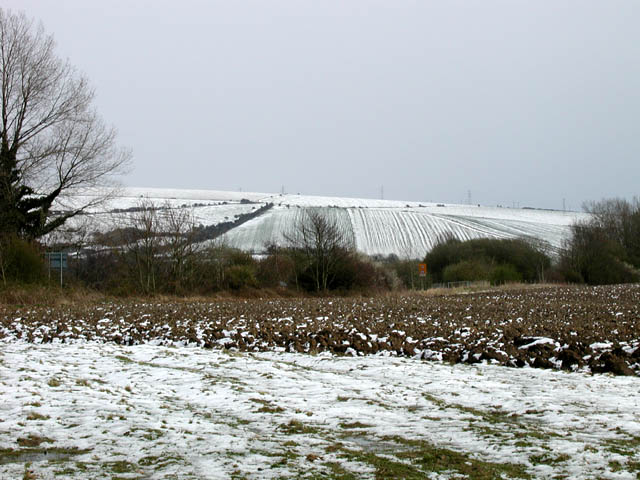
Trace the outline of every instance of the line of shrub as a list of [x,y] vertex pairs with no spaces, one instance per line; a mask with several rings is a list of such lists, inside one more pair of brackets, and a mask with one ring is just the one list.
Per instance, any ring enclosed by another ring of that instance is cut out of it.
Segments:
[[[288,248],[271,247],[267,253],[256,258],[250,254],[224,245],[212,245],[191,255],[183,261],[181,281],[176,283],[175,267],[167,256],[155,256],[151,264],[139,262],[131,252],[114,251],[88,252],[70,262],[69,276],[81,284],[90,288],[117,294],[142,294],[165,293],[182,295],[205,294],[223,291],[244,291],[263,288],[309,292],[317,292],[312,272],[315,266],[304,262],[299,251]],[[366,292],[388,290],[397,285],[393,273],[365,257],[346,250],[340,253],[341,258],[332,271],[326,290],[339,293]]]
[[[161,294],[190,295],[204,295],[226,291],[250,294],[255,289],[269,289],[285,292],[317,293],[314,273],[315,265],[306,263],[300,252],[290,248],[271,247],[265,255],[255,257],[246,252],[223,245],[210,245],[182,259],[181,274],[177,278],[175,262],[169,256],[161,254],[142,260],[133,252],[113,249],[85,250],[77,254],[69,254],[66,268],[63,272],[64,285],[82,288],[118,296]],[[326,291],[339,294],[380,292],[397,288],[399,283],[392,268],[352,251],[344,250],[329,277]],[[40,247],[36,244],[20,240],[11,244],[11,248],[3,250],[6,259],[4,270],[4,285],[10,287],[29,284],[55,286],[59,281],[58,267],[53,267],[50,275]]]
[[545,272],[549,272],[551,265],[551,259],[543,249],[543,245],[526,239],[497,239],[481,238],[461,241],[453,237],[445,237],[427,255],[425,259],[434,282],[483,281],[489,281],[492,285],[497,285],[514,282],[532,282],[545,280]]
[[[165,220],[157,218],[157,208],[140,209],[137,226],[117,229],[99,238],[114,238],[114,245],[79,249],[69,256],[68,270],[64,272],[64,281],[107,294],[130,295],[163,293],[182,295],[205,294],[227,290],[236,291],[266,288],[302,292],[378,292],[401,288],[429,288],[433,282],[487,281],[494,285],[516,282],[543,282],[547,281],[595,284],[626,283],[640,281],[640,202],[629,203],[623,200],[607,200],[589,206],[590,220],[572,226],[571,235],[554,265],[548,253],[550,247],[542,242],[524,238],[510,239],[481,238],[464,241],[449,236],[440,240],[424,259],[430,269],[427,278],[418,278],[418,260],[399,259],[396,255],[369,257],[356,253],[338,224],[312,211],[306,214],[286,248],[274,246],[258,257],[222,244],[219,239],[202,243],[193,235],[198,229],[191,228],[179,210],[168,210]],[[48,284],[49,278],[41,245],[13,236],[0,236],[0,273],[3,286],[17,284]],[[51,283],[59,281],[55,271]]]

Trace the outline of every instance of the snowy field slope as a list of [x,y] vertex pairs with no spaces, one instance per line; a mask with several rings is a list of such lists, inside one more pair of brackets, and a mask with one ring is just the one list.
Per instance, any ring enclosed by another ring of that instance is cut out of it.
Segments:
[[[300,478],[511,478],[636,479],[640,468],[640,378],[597,376],[538,369],[515,369],[483,364],[467,366],[380,356],[356,357],[315,356],[280,352],[248,354],[196,348],[141,345],[131,347],[97,343],[55,344],[31,344],[15,342],[0,344],[0,478],[73,479],[143,478],[147,479]],[[33,476],[25,476],[27,462]]]
[[[91,220],[92,228],[104,231],[127,222],[129,214],[115,211],[136,207],[142,200],[174,208],[192,207],[196,221],[206,226],[233,220],[268,203],[275,206],[259,216],[230,230],[225,236],[225,241],[232,246],[256,253],[262,253],[268,244],[284,244],[286,234],[292,231],[305,208],[316,208],[335,219],[343,230],[353,241],[358,250],[367,254],[395,254],[401,257],[422,257],[442,235],[452,234],[461,239],[486,237],[505,238],[528,236],[548,242],[554,250],[558,250],[569,233],[569,226],[576,221],[586,218],[584,214],[572,212],[440,204],[368,199],[345,198],[247,192],[231,192],[198,190],[126,188],[107,204],[92,211],[92,215],[76,219],[75,222]],[[75,204],[90,200],[91,196],[79,196],[66,199]]]

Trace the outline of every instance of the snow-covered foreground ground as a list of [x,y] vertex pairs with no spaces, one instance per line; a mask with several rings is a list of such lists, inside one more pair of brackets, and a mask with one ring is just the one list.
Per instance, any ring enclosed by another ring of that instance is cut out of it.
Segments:
[[[536,369],[517,369],[488,365],[452,365],[383,356],[343,357],[272,352],[248,354],[216,350],[139,345],[130,347],[99,343],[33,344],[13,342],[0,344],[0,478],[136,478],[141,479],[278,478],[638,478],[640,464],[640,378],[582,374]],[[24,475],[27,462],[33,476]]]

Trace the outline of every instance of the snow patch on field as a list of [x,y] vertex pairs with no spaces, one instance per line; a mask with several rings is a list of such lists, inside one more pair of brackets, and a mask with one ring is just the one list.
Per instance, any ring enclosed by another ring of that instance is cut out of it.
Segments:
[[[467,469],[493,465],[508,478],[529,475],[536,478],[635,478],[640,467],[640,378],[597,376],[536,369],[513,369],[488,365],[451,365],[380,356],[357,357],[266,352],[251,354],[200,349],[140,345],[132,347],[95,343],[37,345],[15,342],[0,344],[0,478],[21,478],[27,461],[37,478],[208,478],[270,478],[319,476],[338,479],[338,474],[351,472],[359,478],[374,478],[383,465],[431,478],[457,478]],[[431,451],[449,459],[447,469],[429,472],[425,460]]]

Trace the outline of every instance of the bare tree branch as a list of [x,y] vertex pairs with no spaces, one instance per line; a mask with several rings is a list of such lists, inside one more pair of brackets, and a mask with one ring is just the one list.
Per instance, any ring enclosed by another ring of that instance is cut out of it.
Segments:
[[131,158],[130,152],[116,147],[116,131],[105,124],[92,107],[94,94],[85,77],[81,75],[67,62],[56,57],[53,37],[46,34],[42,25],[36,25],[22,13],[14,13],[0,8],[0,93],[1,97],[0,130],[0,219],[3,232],[34,238],[47,234],[101,199],[95,197],[88,203],[77,205],[65,212],[53,212],[51,206],[63,194],[82,188],[112,185],[115,176],[124,172]]
[[286,233],[285,238],[291,248],[301,253],[306,260],[306,269],[311,275],[317,291],[327,291],[335,274],[336,265],[344,258],[344,253],[354,249],[346,232],[341,229],[336,219],[327,217],[320,210],[312,209],[305,209],[292,232]]

